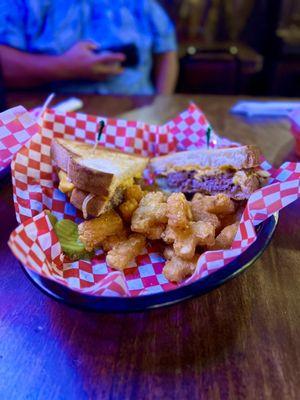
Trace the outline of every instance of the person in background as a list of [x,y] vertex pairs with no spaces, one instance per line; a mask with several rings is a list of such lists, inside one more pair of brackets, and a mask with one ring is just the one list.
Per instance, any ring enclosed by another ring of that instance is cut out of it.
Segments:
[[[8,88],[24,88],[44,86],[60,92],[71,92],[113,94],[170,94],[174,91],[177,79],[178,67],[174,27],[165,12],[156,0],[32,0],[0,0],[0,54],[5,82]],[[96,52],[98,48],[106,49],[112,46],[124,45],[133,42],[138,48],[139,62],[135,68],[122,68],[121,63],[125,58],[124,53]]]

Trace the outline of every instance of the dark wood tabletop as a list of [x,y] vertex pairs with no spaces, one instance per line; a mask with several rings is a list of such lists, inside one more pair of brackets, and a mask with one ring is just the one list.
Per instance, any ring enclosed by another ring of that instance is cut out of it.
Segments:
[[[281,212],[278,227],[271,243],[262,256],[246,272],[206,295],[168,308],[133,314],[101,314],[79,311],[58,303],[43,294],[29,282],[6,245],[9,235],[16,225],[12,199],[10,176],[0,181],[0,399],[80,400],[87,399],[260,399],[295,400],[299,398],[300,367],[300,269],[300,201],[293,203]],[[193,100],[203,109],[218,133],[241,142],[258,144],[268,159],[278,166],[286,159],[297,161],[288,121],[280,119],[247,119],[229,114],[228,110],[237,99],[236,97],[197,96],[184,96],[140,98],[84,96],[84,111],[111,116],[121,113],[127,117],[159,122],[174,116]],[[20,104],[30,107],[43,103],[45,95],[36,93],[15,93],[8,96],[8,106]]]

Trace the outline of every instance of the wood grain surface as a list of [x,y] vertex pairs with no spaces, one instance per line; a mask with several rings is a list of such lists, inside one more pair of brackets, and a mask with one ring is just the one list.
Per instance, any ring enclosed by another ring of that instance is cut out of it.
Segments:
[[[247,272],[206,295],[165,309],[135,314],[100,314],[78,311],[58,303],[46,297],[28,281],[6,245],[11,230],[16,226],[14,215],[10,176],[0,183],[0,399],[40,399],[44,400],[85,399],[205,399],[256,399],[295,400],[299,398],[300,367],[300,290],[300,202],[293,203],[281,212],[278,227],[270,246]],[[190,100],[195,101],[205,112],[218,133],[240,142],[258,144],[268,159],[278,165],[285,159],[296,160],[288,122],[283,120],[248,120],[228,114],[228,109],[238,99],[234,97],[203,97],[175,96],[167,98],[145,99],[143,105],[153,102],[151,106],[127,113],[127,117],[163,122],[185,108]],[[89,101],[96,108],[90,109],[87,100],[84,111],[106,115],[128,112],[134,103],[131,98],[121,99],[92,96]],[[28,94],[27,103],[36,104],[38,98]],[[10,105],[16,104],[12,98]]]

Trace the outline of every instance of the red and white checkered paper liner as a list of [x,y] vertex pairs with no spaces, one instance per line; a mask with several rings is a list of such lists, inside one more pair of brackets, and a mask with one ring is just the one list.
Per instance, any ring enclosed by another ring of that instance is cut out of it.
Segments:
[[31,136],[37,132],[38,126],[24,107],[18,106],[1,113],[0,114],[0,172],[9,166],[14,154],[31,138]]
[[[53,137],[65,138],[94,143],[99,120],[104,119],[107,127],[101,138],[101,145],[149,156],[165,154],[180,149],[189,149],[206,145],[206,132],[209,124],[205,116],[193,103],[189,108],[173,120],[162,126],[151,125],[142,122],[103,118],[77,113],[60,114],[51,110],[46,110],[40,127],[31,120],[28,133],[21,121],[29,121],[30,117],[25,111],[23,115],[18,114],[6,124],[6,129],[10,130],[13,144],[20,131],[32,137],[16,154],[12,162],[12,174],[16,215],[20,224],[10,236],[9,245],[16,257],[29,268],[77,291],[94,295],[117,296],[137,296],[174,289],[178,286],[168,282],[162,273],[164,260],[158,247],[150,244],[136,260],[136,266],[131,266],[123,272],[113,271],[106,265],[104,252],[99,251],[93,260],[68,263],[61,263],[61,247],[48,219],[43,210],[48,209],[59,219],[66,218],[79,222],[83,216],[69,202],[65,195],[57,189],[57,179],[50,161],[50,145]],[[223,267],[247,248],[256,239],[255,226],[296,199],[300,192],[300,164],[286,163],[276,172],[266,161],[261,166],[272,173],[273,183],[255,192],[249,200],[234,242],[230,250],[205,252],[200,258],[195,273],[182,284],[187,284],[218,270]],[[212,130],[211,137],[211,146],[235,145],[226,139],[218,137]],[[2,119],[12,115],[13,109],[2,114]],[[6,139],[6,146],[10,153],[15,153]],[[2,127],[5,122],[1,119]]]

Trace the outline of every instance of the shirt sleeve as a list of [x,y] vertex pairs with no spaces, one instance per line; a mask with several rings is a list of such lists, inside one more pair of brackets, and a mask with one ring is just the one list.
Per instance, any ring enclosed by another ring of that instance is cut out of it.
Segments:
[[26,44],[25,21],[25,6],[22,0],[17,0],[11,1],[9,0],[0,0],[0,44],[10,46],[22,50],[26,50]]
[[158,4],[156,0],[149,0],[149,4],[150,20],[153,36],[153,53],[162,53],[177,50],[177,46],[176,37],[174,26],[167,14],[162,7]]

